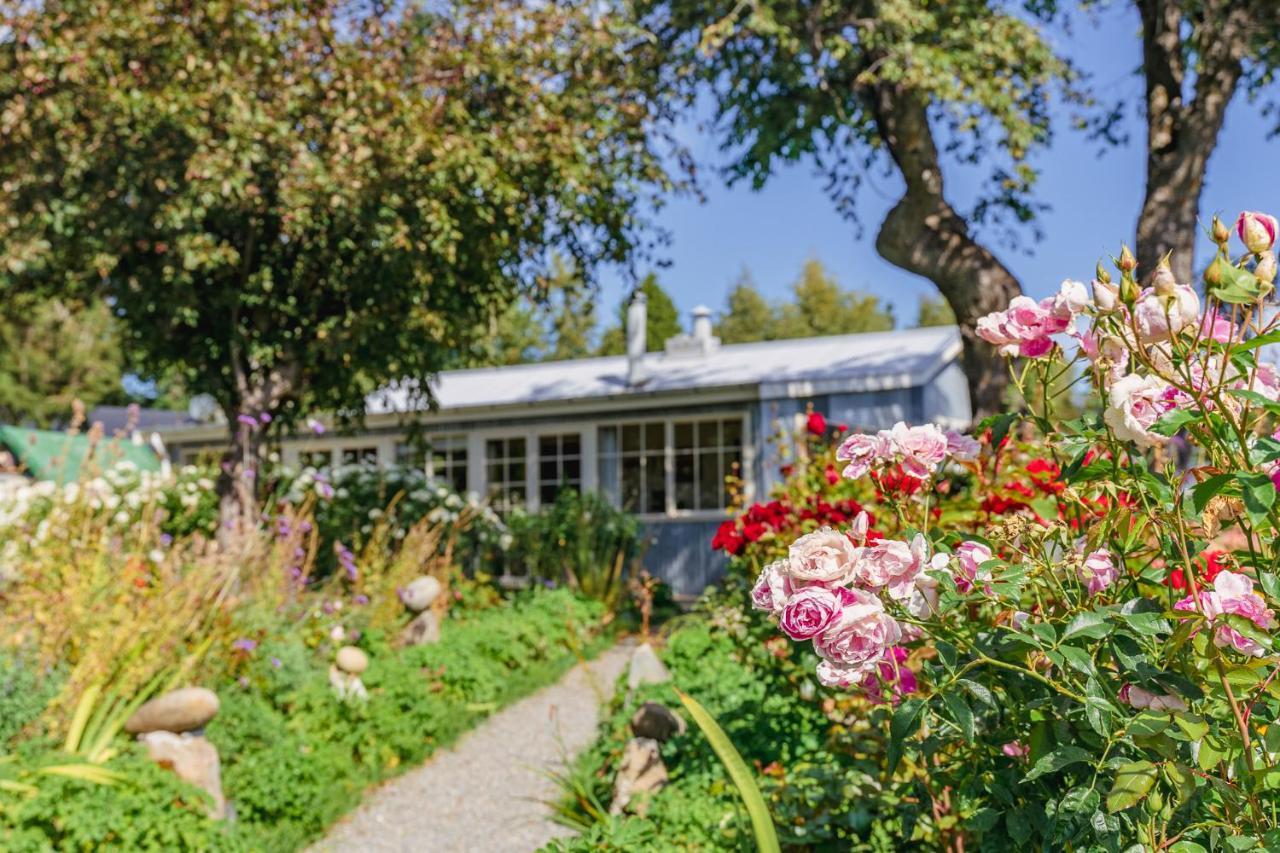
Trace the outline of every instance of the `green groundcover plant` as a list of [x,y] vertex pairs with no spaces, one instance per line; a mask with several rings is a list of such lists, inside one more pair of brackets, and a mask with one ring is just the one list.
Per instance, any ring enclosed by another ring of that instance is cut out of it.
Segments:
[[[577,661],[595,654],[609,639],[600,627],[604,607],[565,590],[535,589],[503,603],[446,620],[440,643],[395,651],[384,634],[370,630],[359,641],[372,660],[362,677],[370,695],[367,702],[340,702],[328,684],[327,665],[299,638],[280,637],[246,650],[236,680],[215,686],[223,707],[206,732],[222,756],[222,785],[235,813],[234,821],[216,822],[206,817],[204,795],[147,760],[140,747],[122,743],[121,754],[101,766],[114,775],[111,784],[97,784],[77,777],[39,772],[46,766],[67,763],[68,757],[53,740],[17,738],[7,762],[0,764],[0,850],[94,849],[296,850],[320,835],[329,824],[356,804],[366,787],[417,763],[502,706],[555,679]],[[17,732],[41,713],[43,703],[24,699],[8,686],[30,689],[33,679],[6,660],[0,668],[0,706],[16,716],[5,721],[5,732]]]

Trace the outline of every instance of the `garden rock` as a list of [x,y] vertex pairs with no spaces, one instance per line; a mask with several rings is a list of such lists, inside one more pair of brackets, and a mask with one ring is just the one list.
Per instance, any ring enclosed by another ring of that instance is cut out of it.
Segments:
[[125,724],[125,730],[132,734],[138,734],[159,731],[179,733],[203,728],[219,711],[219,701],[216,694],[206,688],[188,687],[172,691],[147,702],[137,709]]
[[345,672],[335,665],[330,667],[329,676],[330,685],[339,699],[343,701],[366,701],[368,697],[367,691],[359,675]]
[[628,688],[633,691],[639,686],[647,684],[661,684],[671,680],[671,674],[648,643],[644,643],[638,646],[632,654],[628,674]]
[[440,640],[440,624],[437,615],[430,611],[425,611],[418,614],[402,631],[399,638],[401,645],[407,647],[435,643]]
[[631,728],[636,737],[652,739],[661,743],[665,742],[675,735],[686,732],[686,724],[683,718],[661,703],[649,701],[642,704],[632,717],[630,722]]
[[337,668],[348,674],[360,675],[367,669],[369,661],[366,652],[354,646],[343,646],[338,650],[335,660]]
[[421,576],[409,583],[401,592],[401,599],[407,608],[416,612],[423,611],[436,601],[442,591],[442,586],[439,580],[431,576]]
[[639,737],[628,741],[615,777],[613,798],[609,814],[618,815],[628,810],[642,817],[647,810],[650,796],[665,786],[668,780],[668,773],[660,755],[660,744],[655,739]]
[[151,731],[138,736],[152,760],[177,774],[179,778],[207,792],[213,799],[213,805],[209,813],[211,818],[220,819],[226,816],[227,806],[221,786],[219,754],[215,746],[202,736],[188,733],[177,734],[167,731]]

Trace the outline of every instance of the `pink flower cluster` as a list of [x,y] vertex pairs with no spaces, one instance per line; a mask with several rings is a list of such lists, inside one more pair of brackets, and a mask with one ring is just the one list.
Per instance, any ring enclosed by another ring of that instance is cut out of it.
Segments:
[[976,328],[978,337],[998,347],[1002,354],[1036,358],[1046,356],[1053,348],[1052,335],[1066,332],[1073,328],[1075,319],[1087,306],[1089,298],[1085,285],[1077,281],[1067,280],[1062,283],[1059,293],[1037,302],[1026,296],[1014,297],[1006,310],[993,312],[979,319]]
[[933,475],[948,457],[960,462],[977,460],[980,450],[980,444],[970,436],[954,431],[944,431],[934,425],[909,426],[900,421],[890,429],[874,433],[854,433],[845,438],[837,450],[837,459],[847,463],[842,475],[848,479],[859,479],[865,476],[875,467],[897,464],[905,474],[920,480],[926,479]]
[[[1210,623],[1218,622],[1218,617],[1229,614],[1243,617],[1264,630],[1273,630],[1277,624],[1273,611],[1267,607],[1263,598],[1253,591],[1253,581],[1245,575],[1223,570],[1214,578],[1212,590],[1201,589],[1198,596],[1188,596],[1174,605],[1177,610],[1202,613]],[[1214,637],[1214,644],[1221,648],[1231,648],[1249,656],[1262,656],[1266,651],[1259,643],[1242,635],[1222,620],[1217,624]]]
[[[781,630],[795,641],[811,641],[822,660],[817,670],[818,679],[827,686],[866,686],[866,681],[886,680],[889,672],[900,689],[906,686],[895,647],[904,637],[903,627],[887,612],[879,593],[904,604],[913,614],[923,618],[937,607],[936,579],[925,574],[925,569],[946,569],[947,555],[936,555],[930,560],[928,542],[920,535],[911,544],[902,541],[853,539],[831,528],[823,528],[798,538],[790,548],[787,558],[764,567],[752,591],[753,606],[777,616]],[[855,521],[854,530],[865,530],[865,526]]]
[[1118,699],[1136,709],[1171,712],[1176,711],[1187,711],[1187,706],[1183,699],[1173,694],[1156,694],[1135,685],[1124,684],[1118,693]]
[[1106,549],[1100,549],[1092,552],[1085,557],[1078,571],[1078,577],[1091,595],[1096,595],[1113,584],[1119,576],[1119,570],[1116,566],[1111,554]]

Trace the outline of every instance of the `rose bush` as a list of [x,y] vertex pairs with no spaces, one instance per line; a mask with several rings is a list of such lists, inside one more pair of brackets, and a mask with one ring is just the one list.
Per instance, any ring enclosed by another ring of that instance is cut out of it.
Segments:
[[[1236,223],[1244,254],[1231,255],[1231,230],[1215,220],[1216,255],[1205,272],[1203,296],[1161,264],[1140,288],[1135,261],[1126,248],[1115,262],[1116,278],[1100,265],[1092,289],[1068,280],[1056,295],[1038,302],[1022,297],[979,322],[978,334],[1007,354],[1027,411],[989,418],[974,436],[948,435],[936,426],[899,424],[878,434],[850,434],[837,448],[841,495],[853,517],[777,521],[753,537],[747,527],[768,514],[753,507],[719,532],[717,546],[762,565],[749,601],[779,623],[783,635],[812,649],[797,656],[822,684],[859,697],[886,741],[884,780],[898,788],[914,840],[958,850],[1009,844],[1046,849],[1276,849],[1280,844],[1280,662],[1273,605],[1280,598],[1277,481],[1280,465],[1280,385],[1263,349],[1280,341],[1280,318],[1267,304],[1275,276],[1275,219],[1247,212]],[[1068,417],[1042,391],[1077,375],[1097,405],[1081,417]],[[780,497],[787,508],[832,503],[827,497]]]

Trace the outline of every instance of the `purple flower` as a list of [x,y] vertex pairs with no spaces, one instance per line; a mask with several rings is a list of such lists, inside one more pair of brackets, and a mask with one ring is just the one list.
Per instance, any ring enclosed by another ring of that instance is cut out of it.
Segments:
[[161,546],[167,547],[171,545],[173,540],[173,536],[167,533],[162,533],[159,539]]
[[246,638],[239,638],[232,643],[232,647],[237,650],[248,652],[252,652],[258,645],[257,641]]
[[271,665],[275,668],[279,668],[283,665],[280,659],[276,657],[272,657],[270,660]]
[[268,412],[264,412],[259,415],[259,422],[263,425],[269,424],[272,420],[272,416]]
[[325,427],[320,421],[314,418],[309,418],[307,421],[308,428],[316,435],[321,435],[325,433]]
[[353,597],[353,603],[357,605],[364,605],[368,604],[369,600],[368,596],[364,594],[359,594]]
[[257,419],[250,415],[246,414],[241,414],[237,416],[237,421],[244,426],[252,428],[256,428],[258,425]]

